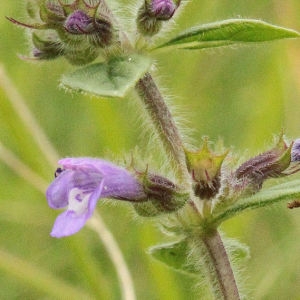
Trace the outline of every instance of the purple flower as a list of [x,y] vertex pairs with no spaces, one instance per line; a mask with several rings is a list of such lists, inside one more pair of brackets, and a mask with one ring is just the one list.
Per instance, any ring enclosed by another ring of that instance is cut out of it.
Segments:
[[173,15],[174,14],[177,7],[172,0],[153,0],[151,4],[151,13],[159,20],[169,20]]
[[59,161],[62,168],[58,168],[55,174],[56,177],[47,190],[46,195],[50,207],[56,209],[67,207],[67,210],[58,216],[54,224],[51,234],[54,237],[61,237],[71,235],[79,231],[92,215],[99,198],[111,198],[134,202],[139,202],[146,201],[146,196],[142,185],[133,175],[126,170],[111,163],[103,160],[91,158],[66,158]]

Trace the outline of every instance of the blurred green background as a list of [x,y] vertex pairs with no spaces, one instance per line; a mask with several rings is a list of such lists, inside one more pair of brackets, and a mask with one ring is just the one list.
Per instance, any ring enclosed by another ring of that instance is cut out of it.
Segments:
[[[167,89],[167,94],[176,95],[171,101],[178,112],[193,129],[186,130],[190,138],[200,143],[202,135],[208,135],[213,142],[222,137],[225,145],[248,157],[270,147],[272,136],[283,128],[289,138],[300,137],[300,40],[287,40],[257,45],[201,51],[177,51],[156,56],[160,84]],[[57,213],[48,208],[44,195],[31,186],[4,163],[0,161],[0,299],[53,299],[59,282],[78,290],[78,299],[83,299],[82,292],[96,299],[122,299],[115,270],[104,248],[95,233],[86,227],[74,236],[63,239],[55,239],[48,236]],[[3,16],[12,16],[22,21],[24,1],[1,1],[0,8],[1,13],[0,24],[1,31],[0,60],[18,91],[23,97],[39,123],[62,156],[92,156],[121,159],[137,147],[143,156],[147,144],[136,99],[132,97],[122,100],[105,101],[63,92],[58,86],[60,75],[73,68],[62,59],[45,63],[36,63],[20,60],[16,54],[28,54],[28,45],[24,31],[7,21]],[[235,237],[250,246],[251,258],[245,267],[244,280],[254,299],[300,299],[300,210],[288,210],[284,204],[269,209],[253,211],[225,223],[222,228],[229,237]],[[99,211],[119,244],[132,274],[138,299],[210,299],[195,287],[198,281],[174,272],[145,254],[148,247],[167,240],[159,231],[153,221],[134,218],[130,206],[119,202],[118,205],[99,205]],[[173,34],[196,24],[237,17],[257,18],[276,24],[300,30],[300,4],[298,0],[277,1],[273,0],[245,1],[234,0],[214,1],[190,1],[179,18]],[[52,180],[55,166],[49,164],[11,105],[5,91],[0,86],[0,142],[48,182]]]

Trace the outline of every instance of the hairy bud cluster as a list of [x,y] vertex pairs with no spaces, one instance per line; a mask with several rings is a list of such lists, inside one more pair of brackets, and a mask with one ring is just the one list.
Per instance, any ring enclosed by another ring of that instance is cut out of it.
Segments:
[[102,7],[100,0],[95,1],[91,4],[83,0],[76,0],[71,4],[66,4],[61,1],[40,0],[35,8],[32,4],[28,6],[28,15],[33,19],[38,19],[39,23],[28,24],[22,23],[12,18],[8,18],[11,22],[34,30],[32,34],[32,40],[34,48],[32,52],[33,58],[38,59],[53,59],[63,55],[70,63],[76,65],[81,65],[89,63],[98,57],[100,48],[105,48],[113,44],[115,38],[113,26],[105,8]]
[[228,153],[228,151],[220,155],[213,153],[208,146],[208,140],[204,138],[204,143],[201,149],[197,151],[191,151],[185,150],[186,160],[187,166],[193,180],[193,188],[195,196],[203,200],[212,200],[216,208],[221,203],[229,205],[240,197],[256,193],[261,189],[263,184],[267,179],[281,177],[293,174],[300,170],[300,139],[296,139],[293,143],[288,144],[284,141],[283,134],[281,134],[276,145],[271,149],[256,156],[251,158],[240,165],[236,170],[232,171],[226,170],[223,163]]
[[181,1],[165,0],[145,0],[144,3],[139,10],[137,19],[137,23],[138,29],[140,33],[146,36],[152,36],[158,33],[162,26],[162,22],[170,20],[174,14],[179,5]]

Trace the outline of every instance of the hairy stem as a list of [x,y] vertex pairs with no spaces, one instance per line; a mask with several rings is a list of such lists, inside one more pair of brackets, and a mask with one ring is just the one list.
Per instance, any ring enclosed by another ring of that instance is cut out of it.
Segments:
[[231,300],[239,300],[240,298],[239,293],[235,279],[228,256],[225,249],[221,237],[216,229],[211,235],[205,236],[202,240],[205,246],[202,250],[206,258],[205,262],[213,292],[216,299]]
[[143,78],[139,80],[136,86],[136,89],[140,97],[144,103],[146,108],[149,114],[163,144],[167,153],[170,154],[175,166],[178,173],[179,178],[184,185],[188,186],[190,181],[190,176],[188,173],[185,161],[185,156],[184,152],[183,145],[179,132],[170,112],[168,107],[165,102],[159,90],[150,73],[146,73]]
[[[185,156],[183,145],[180,135],[172,116],[161,94],[150,73],[147,73],[137,82],[136,89],[145,105],[145,107],[149,114],[163,144],[167,153],[170,153],[177,169],[179,178],[186,187],[190,188],[191,179],[186,167]],[[229,259],[220,236],[216,229],[213,233],[202,238],[203,245],[200,250],[201,256],[206,257],[206,265],[209,277],[213,290],[216,299],[233,300],[240,299],[239,294]]]

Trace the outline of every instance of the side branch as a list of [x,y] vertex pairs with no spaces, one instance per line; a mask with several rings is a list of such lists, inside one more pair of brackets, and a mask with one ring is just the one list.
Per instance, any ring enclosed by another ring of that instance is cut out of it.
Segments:
[[171,156],[175,162],[175,165],[178,172],[179,177],[183,184],[188,185],[189,180],[190,176],[187,170],[185,160],[185,156],[182,141],[179,132],[171,114],[161,94],[150,73],[146,73],[143,78],[140,79],[136,85],[136,89],[146,108],[156,128],[166,150],[168,154],[171,154]]

